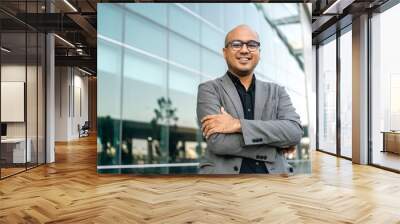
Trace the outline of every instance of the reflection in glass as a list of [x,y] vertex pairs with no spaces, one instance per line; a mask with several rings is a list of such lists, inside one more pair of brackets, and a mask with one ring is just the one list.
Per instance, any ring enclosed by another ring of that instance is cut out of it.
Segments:
[[[121,164],[120,158],[121,119],[121,101],[120,103],[121,95],[121,72],[122,50],[120,46],[109,43],[99,40],[98,52],[104,57],[98,57],[98,73],[103,77],[98,79],[98,99],[103,99],[98,101],[98,163],[102,165],[114,165]],[[100,172],[108,173],[119,172],[118,168],[113,170],[101,170]],[[104,91],[105,88],[110,89],[110,91]]]
[[[169,8],[170,22],[169,20],[170,28],[171,30],[176,32],[180,34],[186,38],[190,39],[195,42],[199,42],[200,40],[200,21],[182,8],[171,5]],[[190,29],[187,28],[190,27]]]
[[[122,119],[123,117],[122,140],[121,152],[122,160],[122,164],[142,164],[167,163],[169,155],[168,148],[168,124],[173,115],[171,111],[171,104],[164,98],[167,90],[167,66],[165,62],[159,60],[155,60],[145,55],[128,50],[125,54],[124,63]],[[169,168],[162,168],[161,173],[167,173]],[[123,170],[123,172],[133,172],[130,170]]]
[[[170,134],[170,151],[173,155],[170,160],[170,162],[183,162],[187,163],[192,162],[197,162],[204,154],[198,154],[197,148],[201,146],[202,139],[198,139],[199,130],[197,122],[196,113],[197,87],[201,82],[201,75],[171,66],[169,74],[169,84],[170,82],[169,95],[171,100],[177,108],[175,112],[177,119],[176,124],[172,126]],[[191,148],[187,148],[191,145]]]
[[[161,26],[147,19],[138,16],[134,14],[130,13],[130,16],[124,17],[126,25],[125,30],[124,42],[129,45],[144,51],[150,54],[159,56],[165,58],[167,53],[166,49],[167,35],[164,30]],[[108,36],[108,32],[104,34]]]
[[335,39],[323,45],[318,48],[318,53],[319,61],[317,62],[319,65],[318,78],[319,76],[318,85],[318,101],[319,123],[317,124],[319,129],[319,137],[318,141],[319,145],[319,149],[332,153],[336,153],[336,43]]

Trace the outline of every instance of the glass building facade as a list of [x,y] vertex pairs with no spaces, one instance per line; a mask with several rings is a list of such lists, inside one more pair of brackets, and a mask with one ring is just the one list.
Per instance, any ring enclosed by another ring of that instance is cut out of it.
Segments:
[[[222,3],[206,4],[193,3],[181,4],[105,4],[98,4],[98,171],[102,173],[197,173],[199,161],[204,154],[206,144],[203,140],[197,123],[196,112],[197,86],[202,82],[222,76],[227,69],[222,53],[226,33],[234,27],[244,23],[249,25],[259,33],[261,42],[261,59],[255,73],[258,79],[277,83],[286,87],[307,131],[308,121],[306,101],[305,73],[278,35],[275,29],[265,17],[264,13],[285,10],[290,13],[290,5],[282,9],[282,4],[263,4],[262,9],[257,5],[252,3],[244,4]],[[308,144],[300,144],[296,155],[292,155],[290,159],[297,172],[310,172]],[[302,38],[301,30],[297,30],[298,38]]]

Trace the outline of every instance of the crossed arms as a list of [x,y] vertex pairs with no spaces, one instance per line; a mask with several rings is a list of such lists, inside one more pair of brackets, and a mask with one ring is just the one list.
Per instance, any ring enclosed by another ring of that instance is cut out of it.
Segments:
[[211,82],[199,84],[197,104],[197,116],[203,132],[206,138],[209,150],[218,155],[224,155],[241,156],[246,157],[246,151],[263,148],[265,150],[272,148],[289,148],[299,143],[303,133],[300,123],[300,119],[293,106],[287,93],[283,87],[278,87],[277,116],[277,120],[254,120],[238,119],[233,117],[222,108],[220,97],[218,94],[217,87]]

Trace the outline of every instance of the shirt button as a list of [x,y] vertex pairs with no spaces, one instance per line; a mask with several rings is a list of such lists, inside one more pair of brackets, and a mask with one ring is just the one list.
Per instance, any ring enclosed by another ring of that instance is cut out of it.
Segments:
[[248,109],[248,112],[252,111],[250,110],[252,109]]
[[259,166],[259,162],[254,163],[258,166]]

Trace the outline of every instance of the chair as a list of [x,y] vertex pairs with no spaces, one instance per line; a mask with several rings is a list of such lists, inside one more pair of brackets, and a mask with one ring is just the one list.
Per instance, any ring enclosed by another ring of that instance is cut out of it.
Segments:
[[90,124],[89,126],[89,121],[85,121],[85,122],[80,128],[80,125],[78,124],[79,138],[82,137],[87,137],[89,134]]

